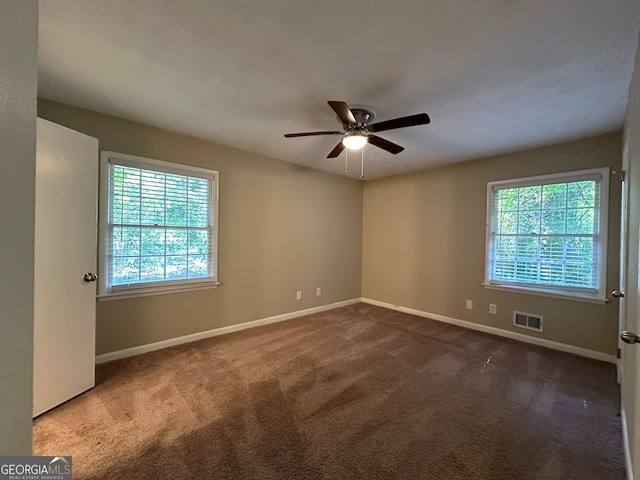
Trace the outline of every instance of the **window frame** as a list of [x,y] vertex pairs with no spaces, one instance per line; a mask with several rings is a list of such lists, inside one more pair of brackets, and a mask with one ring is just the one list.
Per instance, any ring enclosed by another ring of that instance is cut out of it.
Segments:
[[[98,300],[103,300],[164,294],[212,288],[219,286],[218,278],[219,202],[219,172],[215,170],[153,159],[144,157],[103,150],[100,155],[99,196],[98,209]],[[155,282],[149,282],[113,287],[108,284],[111,266],[109,262],[109,210],[110,206],[109,189],[109,168],[112,163],[120,165],[206,179],[211,181],[211,243],[210,248],[211,260],[211,277]]]
[[[591,302],[600,303],[607,303],[607,275],[609,198],[610,172],[609,166],[591,169],[562,172],[551,174],[488,182],[487,187],[485,258],[484,280],[483,284],[485,288]],[[598,257],[596,265],[597,286],[593,289],[581,288],[577,287],[540,284],[536,285],[506,282],[497,280],[491,278],[494,245],[492,229],[496,187],[500,189],[574,182],[582,180],[595,180],[599,182],[598,228],[597,239],[597,253]]]

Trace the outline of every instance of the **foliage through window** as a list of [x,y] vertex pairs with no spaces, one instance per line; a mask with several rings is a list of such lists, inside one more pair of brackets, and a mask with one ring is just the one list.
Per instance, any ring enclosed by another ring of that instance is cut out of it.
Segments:
[[216,258],[217,230],[216,226],[217,172],[109,152],[103,152],[101,172],[102,178],[101,213],[101,294],[131,291],[215,284],[216,278]]
[[606,263],[608,182],[609,169],[596,169],[587,171],[575,172],[509,181],[493,182],[488,185],[488,218],[486,275],[485,284],[539,290],[570,295],[604,299]]

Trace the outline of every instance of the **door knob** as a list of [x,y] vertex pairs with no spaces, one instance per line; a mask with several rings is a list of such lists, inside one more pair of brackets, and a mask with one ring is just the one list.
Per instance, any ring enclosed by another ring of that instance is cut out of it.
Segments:
[[623,298],[625,293],[618,290],[613,290],[611,293],[612,296],[616,298]]
[[630,344],[634,344],[640,341],[640,336],[632,332],[628,331],[623,331],[620,336],[622,340],[626,343]]
[[97,280],[97,275],[93,273],[85,273],[83,279],[86,282],[93,282]]

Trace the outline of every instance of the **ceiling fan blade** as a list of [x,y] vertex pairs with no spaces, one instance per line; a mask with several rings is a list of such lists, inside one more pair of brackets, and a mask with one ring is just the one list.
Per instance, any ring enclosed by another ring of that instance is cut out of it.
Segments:
[[369,125],[368,130],[372,132],[377,132],[413,126],[421,125],[430,123],[430,117],[425,113],[424,113],[398,118],[376,123]]
[[341,140],[332,151],[328,154],[327,158],[334,158],[340,155],[340,154],[345,148]]
[[404,147],[401,146],[382,138],[375,135],[368,135],[368,142],[372,144],[393,154],[396,154],[404,150]]
[[347,103],[339,101],[328,101],[329,106],[331,107],[340,119],[344,124],[349,125],[357,123],[355,118],[350,109]]
[[315,132],[310,132],[294,133],[290,133],[283,135],[287,138],[300,137],[308,136],[331,135],[341,135],[345,132],[333,131],[319,131]]

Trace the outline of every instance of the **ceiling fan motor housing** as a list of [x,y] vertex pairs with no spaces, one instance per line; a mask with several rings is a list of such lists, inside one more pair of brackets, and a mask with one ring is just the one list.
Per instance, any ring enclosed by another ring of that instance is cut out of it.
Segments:
[[350,131],[357,130],[355,131],[360,131],[370,123],[373,122],[376,116],[376,112],[372,108],[362,106],[350,107],[351,112],[356,120],[356,124],[343,124],[345,130]]

